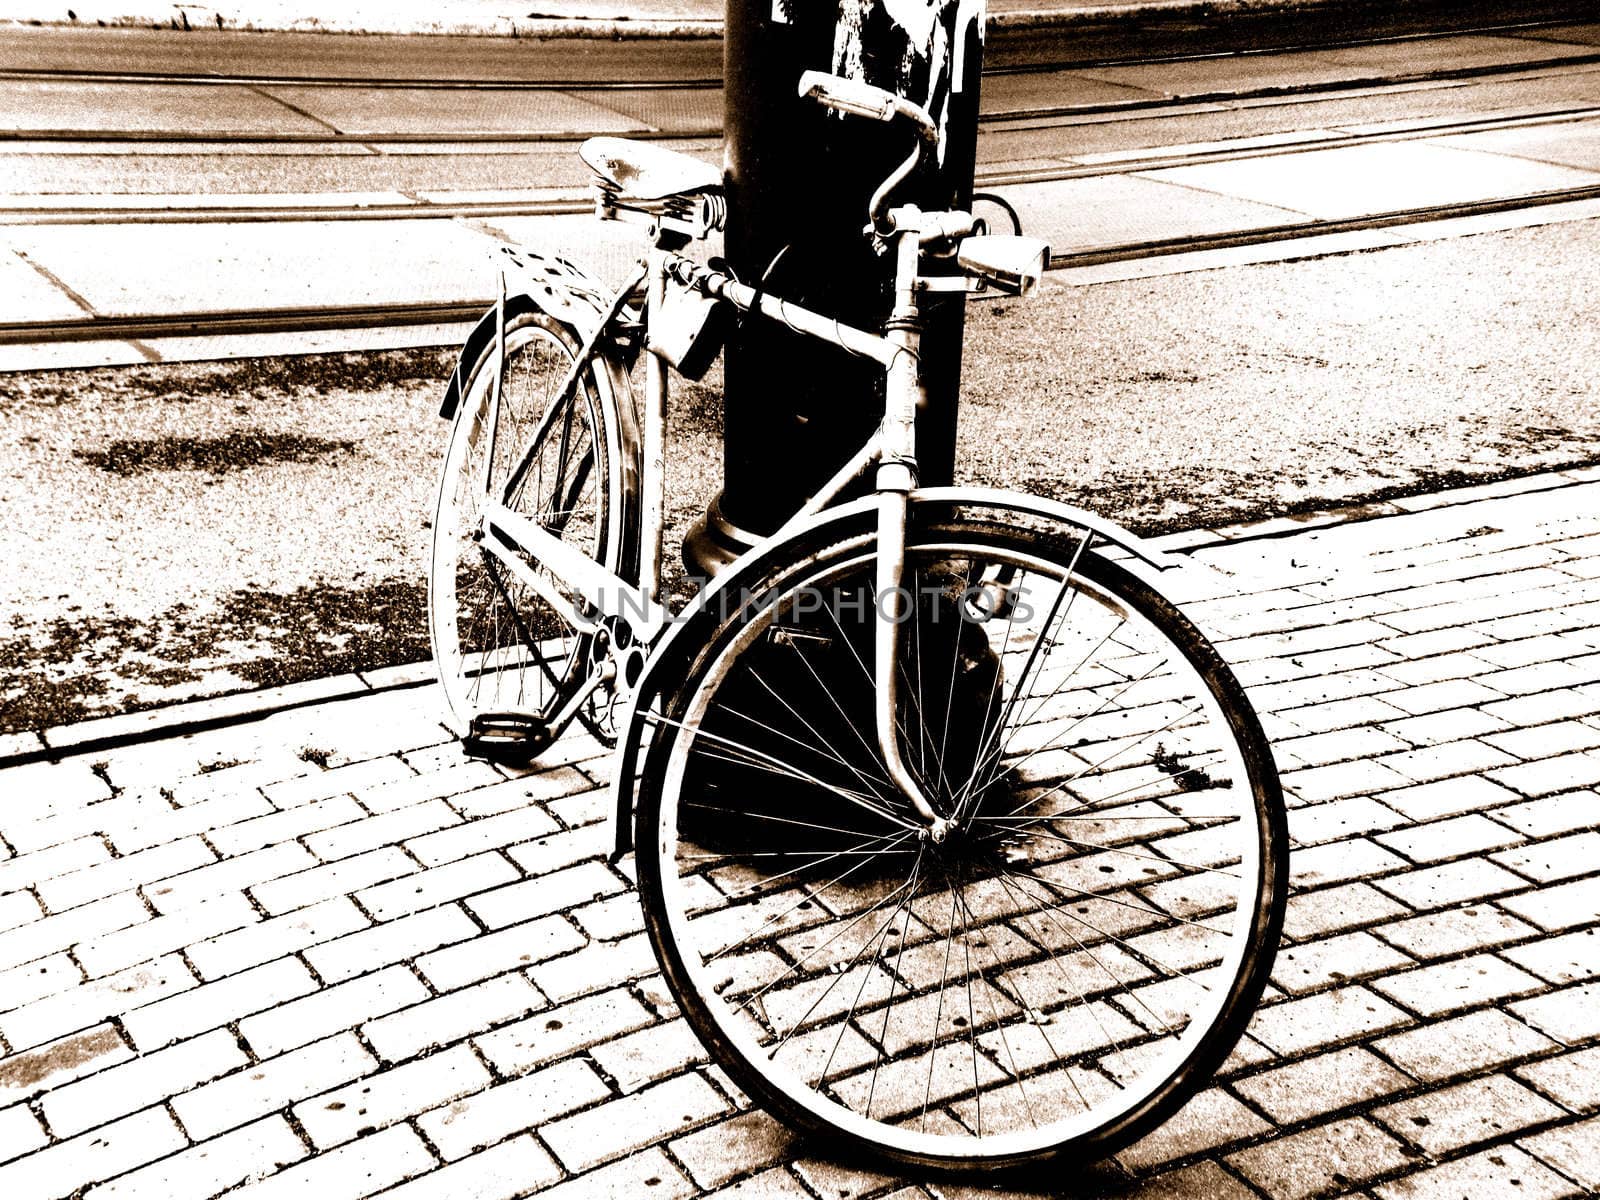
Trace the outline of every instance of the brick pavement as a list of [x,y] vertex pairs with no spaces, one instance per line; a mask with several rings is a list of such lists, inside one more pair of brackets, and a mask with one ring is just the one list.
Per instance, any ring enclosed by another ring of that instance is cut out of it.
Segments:
[[[976,1197],[1024,1192],[892,1178],[832,1162],[747,1106],[676,1017],[644,940],[627,862],[607,864],[606,757],[585,737],[567,738],[544,769],[522,776],[463,761],[438,724],[432,691],[413,688],[305,707],[215,730],[0,771],[0,1196],[204,1197],[248,1185],[252,1196],[551,1197]],[[1582,471],[1380,506],[1372,519],[1321,524],[1286,521],[1168,539],[1195,564],[1169,582],[1234,663],[1264,715],[1290,795],[1294,890],[1274,982],[1246,1040],[1215,1082],[1173,1121],[1111,1162],[1054,1174],[1043,1190],[1163,1197],[1557,1197],[1600,1190],[1600,470]]]

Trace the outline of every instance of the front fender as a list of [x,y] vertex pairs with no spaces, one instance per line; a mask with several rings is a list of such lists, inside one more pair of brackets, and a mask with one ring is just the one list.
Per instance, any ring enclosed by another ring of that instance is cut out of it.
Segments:
[[[688,682],[699,651],[726,617],[756,601],[760,584],[791,557],[795,545],[825,545],[855,537],[875,537],[876,496],[870,495],[824,511],[792,527],[781,540],[764,541],[728,565],[669,627],[653,647],[639,679],[619,735],[611,788],[616,817],[613,862],[634,848],[633,810],[637,792],[639,756],[657,704],[674,696]],[[1159,571],[1171,567],[1175,561],[1127,530],[1090,512],[1030,494],[966,487],[942,487],[916,490],[909,497],[914,510],[940,509],[1003,512],[1072,528],[1123,549]]]

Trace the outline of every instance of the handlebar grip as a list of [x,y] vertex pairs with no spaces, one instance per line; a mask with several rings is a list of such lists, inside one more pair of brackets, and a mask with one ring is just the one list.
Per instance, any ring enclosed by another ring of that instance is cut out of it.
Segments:
[[901,97],[867,83],[808,69],[799,79],[799,94],[801,98],[814,99],[826,107],[842,112],[886,122],[895,118]]

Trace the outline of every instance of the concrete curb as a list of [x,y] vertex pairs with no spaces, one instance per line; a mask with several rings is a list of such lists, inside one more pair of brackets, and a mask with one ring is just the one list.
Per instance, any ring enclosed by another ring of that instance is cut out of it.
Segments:
[[[253,692],[233,693],[159,708],[92,719],[66,726],[0,735],[0,768],[42,761],[57,761],[124,746],[163,740],[260,720],[298,708],[431,685],[435,678],[431,663],[424,662],[313,680]],[[1315,529],[1472,504],[1497,499],[1600,482],[1600,465],[1543,471],[1417,495],[1375,500],[1296,515],[1216,527],[1187,530],[1148,539],[1157,549],[1179,556],[1246,541],[1279,538]]]

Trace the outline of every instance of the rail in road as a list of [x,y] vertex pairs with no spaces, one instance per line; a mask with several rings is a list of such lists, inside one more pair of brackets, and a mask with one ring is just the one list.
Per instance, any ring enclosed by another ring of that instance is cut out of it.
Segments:
[[[103,89],[158,87],[245,90],[282,103],[286,111],[304,117],[309,128],[152,128],[139,121],[123,126],[20,125],[0,130],[0,145],[35,142],[153,143],[203,145],[226,141],[317,146],[340,144],[457,146],[476,150],[484,144],[583,139],[598,134],[642,136],[660,140],[720,137],[721,75],[701,63],[689,75],[606,80],[578,74],[560,78],[373,78],[352,74],[336,75],[46,67],[0,69],[0,90],[8,83],[44,89],[81,86]],[[1320,59],[1322,69],[1240,86],[1177,85],[1170,92],[1129,76],[1131,68],[1183,78],[1182,67],[1223,57],[1209,53],[1028,63],[986,68],[980,125],[987,128],[1015,127],[1053,118],[1146,111],[1151,114],[1187,105],[1246,101],[1373,88],[1436,84],[1600,63],[1600,45],[1562,37],[1570,25],[1518,23],[1372,39],[1287,45],[1227,57],[1243,60],[1302,55]],[[433,130],[341,126],[316,111],[317,93],[355,92],[506,93],[550,99],[548,122],[493,129],[459,127]],[[1472,38],[1517,39],[1527,53],[1487,62],[1469,49],[1461,60],[1429,53],[1433,45],[1467,46]],[[1336,66],[1340,53],[1379,47],[1397,52],[1370,65]],[[1073,92],[1073,81],[1095,79],[1104,98],[1049,103],[1050,95]],[[573,118],[573,100],[617,117],[613,127]],[[104,107],[113,115],[121,107],[113,100]]]
[[[1045,64],[994,72],[986,81],[978,183],[981,189],[1016,189],[1051,228],[1029,227],[1054,241],[1058,269],[1600,200],[1600,27],[1517,27],[1518,49],[1507,55],[1507,28],[1497,26],[1439,38],[1411,38],[1352,44],[1348,63],[1321,46],[1310,58],[1235,56],[1225,67],[1237,84],[1221,89],[1217,59],[1194,55],[1164,60],[1175,89],[1165,97],[1125,84],[1149,63],[1066,68]],[[1217,228],[1086,240],[1052,208],[1051,189],[1096,180],[1111,182],[1198,168],[1418,143],[1467,145],[1474,138],[1561,138],[1596,137],[1594,161],[1519,187],[1368,205],[1358,211],[1304,216],[1259,204],[1254,219]],[[76,197],[40,196],[0,198],[0,226],[57,226],[256,225],[267,222],[436,221],[575,216],[591,206],[581,188],[555,186],[496,195],[404,188],[377,199],[338,196]],[[438,324],[472,319],[488,300],[458,297],[420,301],[88,315],[56,321],[0,321],[0,344],[139,339]],[[688,89],[710,96],[719,81],[655,78],[612,88],[646,95]],[[167,74],[191,87],[265,85],[262,78]],[[330,130],[305,140],[378,142],[417,134],[378,129],[357,136]],[[219,133],[144,132],[167,143],[216,143]],[[0,71],[0,89],[27,79],[66,78],[64,71]],[[429,152],[469,154],[482,145],[454,132]],[[12,145],[19,154],[49,154],[71,142],[64,128],[57,142]],[[99,77],[106,87],[149,85],[148,76],[79,73]],[[485,135],[533,154],[534,132]],[[470,92],[500,83],[431,80],[429,88]],[[79,131],[84,155],[96,155],[105,133]],[[559,91],[563,85],[522,82],[525,92]],[[373,83],[329,78],[327,90]],[[571,151],[550,146],[541,155],[570,160]],[[1222,133],[1202,140],[1185,136],[1208,128]],[[1078,88],[1063,105],[1057,84]],[[684,148],[715,155],[715,142]]]

